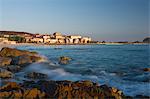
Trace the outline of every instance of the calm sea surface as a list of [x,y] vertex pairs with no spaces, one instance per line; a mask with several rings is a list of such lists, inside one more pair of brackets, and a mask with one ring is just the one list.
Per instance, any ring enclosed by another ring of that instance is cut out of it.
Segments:
[[[150,95],[150,72],[145,72],[141,69],[149,67],[150,69],[149,52],[150,52],[149,45],[65,45],[60,45],[58,46],[20,46],[16,48],[20,49],[34,51],[36,51],[47,58],[48,62],[39,63],[31,64],[16,76],[18,76],[18,79],[24,79],[19,75],[23,75],[29,72],[33,71],[43,73],[48,75],[49,79],[56,80],[70,80],[74,81],[79,80],[91,80],[95,82],[97,82],[101,84],[106,84],[110,86],[113,86],[121,90],[127,95]],[[71,60],[70,63],[66,65],[62,65],[58,64],[58,60],[60,56],[68,56],[72,58],[72,62]]]

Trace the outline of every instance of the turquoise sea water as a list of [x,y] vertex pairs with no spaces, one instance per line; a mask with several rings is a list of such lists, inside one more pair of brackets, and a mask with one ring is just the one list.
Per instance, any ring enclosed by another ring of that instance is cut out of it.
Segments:
[[[51,46],[21,46],[16,48],[20,49],[34,51],[36,51],[47,58],[48,62],[38,63],[32,64],[26,68],[20,73],[19,72],[18,77],[22,77],[19,75],[22,74],[22,75],[27,72],[34,71],[44,73],[48,75],[49,79],[56,80],[70,80],[74,81],[79,80],[91,80],[95,82],[97,82],[101,84],[107,84],[107,85],[115,87],[121,90],[127,95],[133,95],[131,96],[140,95],[150,95],[150,72],[145,72],[141,69],[149,67],[150,69],[149,52],[150,52],[149,45],[61,45],[53,46],[55,45]],[[62,65],[58,64],[58,60],[60,56],[68,56],[72,58],[72,62],[71,60],[70,63],[66,65]]]

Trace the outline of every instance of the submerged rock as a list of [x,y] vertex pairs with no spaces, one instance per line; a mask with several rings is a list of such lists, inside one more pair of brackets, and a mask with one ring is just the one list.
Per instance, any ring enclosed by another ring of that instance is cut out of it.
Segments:
[[70,60],[73,60],[71,58],[66,56],[63,56],[59,58],[59,64],[68,64]]
[[3,69],[0,68],[0,78],[12,78],[13,77],[13,73],[7,70]]
[[35,79],[44,79],[48,77],[46,74],[39,73],[35,72],[32,72],[28,74],[24,77]]

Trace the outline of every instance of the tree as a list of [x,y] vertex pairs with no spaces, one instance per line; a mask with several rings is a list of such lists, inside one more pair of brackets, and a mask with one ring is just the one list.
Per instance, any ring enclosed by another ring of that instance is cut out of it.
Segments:
[[15,41],[19,43],[24,43],[25,42],[25,38],[23,37],[17,36],[13,36],[15,37],[9,37],[8,40],[11,41]]

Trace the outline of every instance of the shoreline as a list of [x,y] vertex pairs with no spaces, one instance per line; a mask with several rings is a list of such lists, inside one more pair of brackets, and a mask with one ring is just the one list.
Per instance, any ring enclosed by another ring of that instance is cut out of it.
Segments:
[[[51,91],[49,90],[43,91],[42,89],[45,84],[49,86],[44,86],[44,88],[50,87],[48,88],[53,88],[53,85],[59,85],[55,87],[57,88],[55,89],[60,88],[61,92],[65,93],[66,91],[62,91],[62,89],[64,90],[68,88],[69,88],[69,89],[68,93],[73,92],[71,91],[70,90],[75,89],[73,90],[74,92],[77,88],[78,89],[82,90],[83,93],[88,93],[87,95],[95,94],[91,96],[97,95],[100,96],[101,94],[102,93],[98,93],[102,91],[103,93],[109,93],[108,97],[113,95],[113,97],[121,97],[120,99],[123,97],[125,98],[130,97],[130,98],[132,97],[136,97],[136,96],[123,96],[125,95],[123,91],[120,90],[115,88],[116,87],[111,87],[107,85],[103,85],[102,83],[102,85],[99,83],[97,84],[91,81],[87,81],[77,80],[77,82],[74,82],[70,80],[66,81],[67,80],[62,80],[58,81],[60,80],[53,81],[55,80],[50,80],[46,81],[48,80],[42,81],[44,80],[39,80],[39,82],[40,83],[36,84],[36,81],[32,80],[34,81],[30,80],[32,81],[27,82],[29,81],[22,81],[24,82],[20,84],[22,85],[16,83],[17,82],[11,83],[11,82],[8,84],[5,83],[5,85],[1,87],[0,88],[3,90],[2,95],[5,95],[6,92],[8,96],[13,96],[14,94],[14,92],[19,93],[19,91],[17,91],[23,89],[24,91],[28,91],[28,88],[31,88],[32,92],[36,92],[37,90],[37,89],[35,89],[40,87],[40,89],[38,89],[39,92],[46,93],[44,94],[51,95],[48,93],[47,92]],[[34,75],[32,76],[38,77],[38,76],[43,78],[44,76],[43,74],[36,72],[38,73],[33,73]],[[149,98],[149,96],[139,95],[137,94],[137,97],[142,98],[143,97]],[[93,92],[91,91],[87,92],[88,89],[85,88],[93,88],[90,90],[96,90]],[[14,87],[12,89],[10,88],[9,90],[9,85],[11,85],[13,86]],[[59,93],[60,91],[55,90],[55,92]],[[26,93],[24,92],[20,93],[24,95]],[[31,87],[26,86],[28,83]],[[13,55],[17,55],[15,54],[13,53]],[[44,96],[42,97],[46,97],[48,96]],[[59,87],[62,86],[62,88]],[[12,51],[7,51],[10,52]],[[24,96],[19,96],[22,97]],[[39,77],[38,79],[40,79]],[[16,86],[14,86],[13,85],[16,84],[14,85]],[[78,95],[80,95],[79,93]],[[103,94],[105,95],[107,94]],[[13,49],[12,50],[13,52]],[[79,85],[81,86],[78,86]]]
[[8,44],[0,43],[0,50],[4,47],[10,47],[11,48],[19,46],[36,46],[34,47],[39,46],[59,46],[63,45],[67,46],[72,45],[84,45],[82,46],[87,45],[109,45],[107,46],[111,45],[115,45],[113,46],[118,45],[150,45],[150,43],[94,43],[80,44],[47,44],[33,43],[20,43],[12,44]]
[[41,45],[48,45],[46,46],[53,45],[122,45],[135,44],[150,44],[150,43],[111,43],[107,42],[109,43],[85,43],[71,44],[49,44],[35,43],[19,43],[13,44],[9,44],[5,43],[7,44],[3,43],[0,43],[0,45],[12,45],[16,46],[25,45],[32,45],[36,46]]

